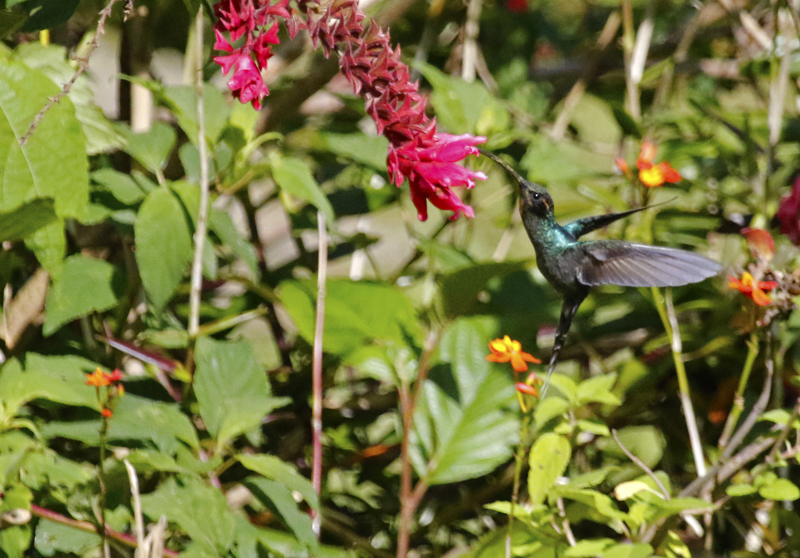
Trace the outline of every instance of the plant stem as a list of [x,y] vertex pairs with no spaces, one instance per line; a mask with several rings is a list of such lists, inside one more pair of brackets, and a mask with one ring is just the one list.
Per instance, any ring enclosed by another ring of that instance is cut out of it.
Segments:
[[[75,528],[82,531],[92,533],[98,533],[97,526],[87,521],[76,520],[37,505],[31,503],[31,513],[36,516],[59,524]],[[118,532],[110,529],[106,529],[107,536],[131,548],[137,548],[136,538],[127,534]],[[166,549],[163,549],[163,556],[170,558],[178,557],[178,552]]]
[[[101,545],[104,558],[110,558],[110,550],[107,539],[107,527],[105,514],[106,500],[106,491],[104,469],[104,465],[106,458],[106,437],[108,429],[108,418],[103,416],[101,422],[101,428],[99,432],[99,449],[100,453],[98,471],[98,477],[100,489],[99,504],[99,509],[100,523],[99,532],[101,539]],[[97,389],[99,401],[99,386]]]
[[196,93],[198,128],[198,149],[201,173],[200,184],[200,201],[196,228],[194,238],[194,253],[191,273],[190,294],[190,312],[188,330],[190,337],[195,338],[199,332],[199,315],[203,268],[203,255],[207,232],[207,222],[209,207],[209,182],[208,161],[203,90],[204,86],[203,71],[203,41],[204,21],[203,10],[199,8],[195,22],[196,73]]
[[420,398],[430,365],[431,358],[440,338],[440,330],[434,330],[429,333],[419,360],[416,383],[412,397],[408,382],[401,382],[399,393],[403,426],[401,445],[401,490],[400,494],[401,514],[398,532],[397,553],[397,558],[405,558],[408,552],[410,536],[414,515],[428,486],[424,479],[420,479],[412,490],[412,465],[409,452],[410,444],[410,434],[413,427],[413,415]]
[[[519,445],[515,457],[514,479],[512,492],[511,507],[505,541],[505,558],[511,558],[512,546],[512,533],[515,516],[515,508],[519,500],[519,494],[521,475],[524,464],[524,459],[527,453],[528,442],[530,421],[530,415],[525,414],[520,422],[519,441]],[[522,407],[522,399],[520,403]],[[523,413],[525,411],[523,406]]]
[[[322,409],[323,387],[323,370],[322,365],[327,266],[328,260],[328,239],[325,216],[320,210],[317,215],[319,244],[318,253],[318,272],[316,317],[312,367],[312,429],[313,443],[312,486],[319,497],[321,493],[322,477]],[[315,533],[319,538],[321,530],[321,517],[316,511],[312,510],[312,525]]]
[[656,307],[666,331],[671,340],[672,355],[678,378],[680,397],[690,440],[690,444],[698,476],[703,477],[706,473],[706,467],[701,442],[691,399],[690,390],[682,355],[682,342],[680,336],[679,326],[672,301],[672,294],[671,289],[667,289],[665,298],[666,302],[662,301],[658,288],[652,286],[651,290]]
[[748,352],[736,392],[733,406],[724,426],[723,432],[719,440],[718,447],[723,450],[727,445],[740,416],[744,408],[744,391],[748,382],[753,365],[759,351],[759,344],[757,336],[755,332],[753,332],[748,343]]

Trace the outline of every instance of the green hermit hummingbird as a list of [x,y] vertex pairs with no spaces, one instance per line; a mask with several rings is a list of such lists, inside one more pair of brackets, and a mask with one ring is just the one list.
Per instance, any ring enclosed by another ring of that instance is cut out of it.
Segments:
[[583,218],[562,226],[555,221],[553,200],[544,187],[524,179],[507,163],[490,152],[480,149],[480,152],[499,164],[518,185],[520,190],[519,208],[523,223],[535,250],[537,266],[546,279],[564,298],[548,369],[541,394],[543,398],[574,316],[593,286],[607,284],[630,287],[671,287],[696,283],[720,273],[721,267],[719,263],[694,253],[678,249],[640,244],[619,240],[577,240],[583,235],[603,227],[617,220],[648,208],[644,207],[622,212]]

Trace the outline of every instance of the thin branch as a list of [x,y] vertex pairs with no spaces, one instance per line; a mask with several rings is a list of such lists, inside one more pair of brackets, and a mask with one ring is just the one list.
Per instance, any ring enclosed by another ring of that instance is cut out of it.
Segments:
[[196,228],[194,238],[194,252],[191,275],[190,292],[190,312],[188,330],[190,337],[195,338],[199,332],[199,316],[203,269],[203,255],[207,232],[207,225],[209,206],[209,168],[203,90],[204,86],[203,69],[203,43],[204,21],[203,10],[199,9],[195,20],[196,76],[196,92],[198,127],[198,149],[201,169],[200,186],[200,201]]
[[[323,387],[323,369],[322,365],[323,351],[324,320],[326,293],[326,284],[328,257],[328,239],[325,216],[322,212],[318,210],[318,235],[319,239],[318,258],[318,285],[315,330],[312,366],[312,429],[313,445],[312,484],[317,495],[321,495],[322,475],[322,409]],[[312,510],[313,528],[316,535],[320,536],[321,520],[319,514]]]
[[99,45],[99,37],[105,33],[105,27],[107,19],[111,15],[114,4],[119,0],[109,0],[108,4],[100,13],[100,18],[96,30],[85,57],[75,59],[79,62],[78,67],[70,80],[64,85],[59,93],[53,97],[49,99],[48,103],[38,112],[25,134],[18,141],[20,147],[24,146],[39,124],[44,116],[53,106],[61,101],[70,91],[81,75],[88,69],[90,58]]
[[[94,533],[98,533],[97,527],[93,524],[87,521],[81,521],[70,518],[53,511],[31,503],[31,513],[38,517],[52,521],[59,524],[75,528],[85,532]],[[136,538],[127,534],[115,531],[107,527],[106,534],[109,538],[113,539],[131,548],[137,548],[137,543]],[[165,548],[163,548],[163,555],[170,558],[177,557],[179,553]]]
[[627,448],[623,444],[619,439],[617,430],[613,429],[611,431],[612,437],[622,451],[630,460],[647,474],[654,482],[662,493],[665,499],[669,500],[671,497],[665,486],[650,468]]
[[718,442],[718,447],[724,449],[728,444],[733,431],[744,408],[744,391],[748,382],[753,365],[759,351],[759,343],[757,335],[754,331],[750,339],[747,343],[748,347],[748,352],[736,392],[733,406],[724,426],[723,431]]
[[128,475],[130,484],[134,515],[134,524],[136,532],[136,537],[138,548],[143,549],[145,543],[144,524],[141,505],[138,478],[136,471],[132,464],[126,458],[124,462]]
[[469,0],[464,31],[465,38],[464,38],[461,76],[464,81],[469,82],[474,82],[476,75],[476,68],[478,56],[478,46],[477,41],[480,27],[479,22],[482,9],[482,0]]
[[408,552],[410,535],[414,515],[427,488],[427,484],[421,479],[412,490],[412,465],[410,457],[410,436],[413,425],[413,417],[415,408],[419,401],[430,366],[431,358],[440,338],[440,330],[431,330],[427,338],[418,365],[418,371],[414,391],[412,396],[407,382],[402,382],[399,391],[403,427],[401,445],[401,490],[400,494],[401,508],[400,522],[398,531],[397,558],[405,558]]

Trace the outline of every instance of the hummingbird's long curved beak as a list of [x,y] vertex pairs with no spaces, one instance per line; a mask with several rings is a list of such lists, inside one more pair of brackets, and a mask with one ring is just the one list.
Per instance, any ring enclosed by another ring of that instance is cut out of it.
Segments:
[[522,188],[525,180],[517,171],[504,161],[500,158],[491,152],[482,148],[478,148],[479,152],[492,160],[503,168],[509,176],[517,182],[519,187]]

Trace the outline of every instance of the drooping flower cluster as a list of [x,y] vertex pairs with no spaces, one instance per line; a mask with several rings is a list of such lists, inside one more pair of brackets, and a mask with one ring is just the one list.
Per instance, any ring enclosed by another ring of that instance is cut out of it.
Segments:
[[[124,395],[124,388],[120,382],[124,377],[121,371],[115,369],[112,373],[103,372],[99,367],[92,373],[86,375],[85,384],[96,388],[97,398],[100,408],[102,416],[107,419],[113,417],[113,409],[118,398]],[[102,391],[101,388],[107,388]]]
[[[251,102],[255,109],[260,109],[261,101],[269,92],[260,72],[265,69],[271,55],[271,45],[279,43],[278,34],[278,18],[293,22],[287,8],[288,0],[279,0],[272,6],[269,0],[223,0],[215,5],[214,10],[218,19],[214,27],[216,41],[213,48],[230,54],[214,57],[215,62],[222,66],[223,72],[227,75],[233,68],[234,72],[228,83],[233,95],[243,103]],[[297,26],[289,26],[290,33],[296,33]],[[245,40],[238,46],[234,46],[243,36]],[[229,33],[230,41],[226,39],[224,33]]]
[[[641,146],[641,150],[636,162],[636,165],[639,170],[638,177],[639,181],[645,186],[649,188],[662,186],[666,183],[678,183],[682,178],[679,172],[672,167],[666,162],[654,163],[656,152],[656,145],[646,140]],[[627,162],[621,158],[616,158],[616,165],[629,180],[633,180],[633,174]]]
[[[367,112],[375,121],[378,132],[386,136],[390,142],[387,165],[391,181],[399,187],[408,178],[412,198],[421,221],[427,219],[427,201],[440,209],[454,212],[453,219],[462,214],[472,217],[475,212],[450,189],[455,186],[475,187],[475,180],[486,180],[484,173],[470,171],[457,164],[467,156],[479,154],[475,145],[485,142],[485,138],[466,135],[459,136],[437,133],[435,119],[429,119],[425,113],[426,101],[420,94],[417,82],[411,82],[408,67],[400,61],[400,48],[392,49],[389,35],[373,22],[366,29],[362,22],[366,16],[360,11],[356,0],[332,0],[326,3],[298,0],[297,5],[306,17],[305,25],[315,46],[320,45],[327,56],[335,49],[339,52],[341,70],[353,87],[355,93],[365,98]],[[223,0],[214,7],[220,20],[215,27],[217,38],[216,48],[232,53],[215,59],[226,71],[236,68],[229,86],[242,102],[252,101],[257,109],[261,100],[268,92],[259,75],[270,55],[269,45],[277,43],[277,18],[289,18],[287,25],[291,34],[302,25],[288,13],[286,0],[270,5],[270,0]],[[232,42],[245,36],[244,46],[236,48],[224,39],[223,31],[230,32]]]
[[459,136],[437,133],[435,119],[429,119],[425,113],[426,102],[419,92],[417,82],[411,82],[408,67],[400,61],[400,48],[392,48],[389,34],[373,22],[365,32],[363,22],[365,15],[359,10],[357,0],[333,0],[324,7],[302,0],[297,3],[306,13],[308,31],[315,44],[321,44],[326,56],[338,46],[342,72],[352,85],[355,93],[366,98],[366,110],[376,123],[377,130],[388,138],[390,143],[387,165],[392,182],[399,187],[408,178],[412,197],[420,220],[427,220],[427,200],[440,209],[453,211],[455,219],[462,213],[471,218],[475,212],[460,200],[450,188],[454,186],[474,187],[476,179],[486,180],[484,173],[468,171],[456,163],[468,155],[479,153],[474,146],[484,142],[485,138],[466,135]]

